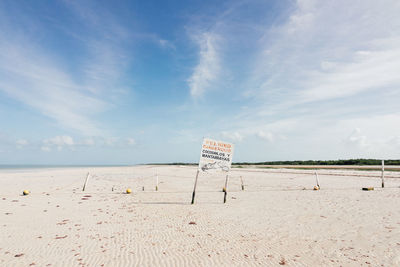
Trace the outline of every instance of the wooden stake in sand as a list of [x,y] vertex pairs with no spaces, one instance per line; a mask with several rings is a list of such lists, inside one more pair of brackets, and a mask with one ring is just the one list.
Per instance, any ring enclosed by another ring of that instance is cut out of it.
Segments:
[[241,188],[243,192],[244,190],[244,185],[243,180],[241,175],[240,177],[241,183]]
[[227,174],[226,176],[225,185],[223,189],[224,193],[224,202],[222,203],[226,203],[227,191],[227,187],[228,179],[229,175]]
[[319,190],[319,188],[320,188],[318,176],[317,170],[315,170],[316,184]]
[[83,191],[85,191],[86,186],[88,182],[90,174],[88,172],[87,174],[87,178],[86,176],[85,182],[83,188],[82,192]]
[[157,172],[156,173],[156,185],[155,190],[158,191],[159,180]]
[[382,188],[384,188],[384,160],[382,160],[382,174],[381,178],[382,182]]
[[195,193],[197,185],[197,182],[199,174],[199,170],[197,170],[195,181],[194,187],[192,195],[192,199],[191,204],[194,204],[195,197]]

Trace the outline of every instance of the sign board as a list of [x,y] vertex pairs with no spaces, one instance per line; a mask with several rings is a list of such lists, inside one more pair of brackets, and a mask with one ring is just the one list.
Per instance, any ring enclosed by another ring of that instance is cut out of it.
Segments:
[[203,141],[200,158],[199,165],[199,170],[204,172],[221,171],[225,172],[229,172],[231,166],[234,149],[234,145],[233,144],[221,141],[216,141],[211,139],[205,138]]

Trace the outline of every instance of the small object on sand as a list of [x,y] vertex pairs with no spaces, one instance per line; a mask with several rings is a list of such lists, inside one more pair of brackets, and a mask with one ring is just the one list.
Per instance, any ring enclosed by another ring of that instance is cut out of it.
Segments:
[[320,187],[318,186],[314,186],[313,190],[320,190]]
[[13,257],[20,257],[24,255],[23,253],[19,253],[21,254],[17,254]]
[[142,188],[142,191],[144,191],[144,185]]
[[222,192],[226,192],[226,188],[224,187],[223,186]]
[[370,191],[374,190],[374,187],[363,187],[362,190],[365,191]]
[[29,195],[30,193],[30,191],[28,190],[24,190],[23,193],[23,195]]
[[197,225],[197,223],[193,221],[189,222],[189,225]]
[[126,192],[127,194],[131,194],[132,192],[133,191],[129,188],[125,190],[127,191]]

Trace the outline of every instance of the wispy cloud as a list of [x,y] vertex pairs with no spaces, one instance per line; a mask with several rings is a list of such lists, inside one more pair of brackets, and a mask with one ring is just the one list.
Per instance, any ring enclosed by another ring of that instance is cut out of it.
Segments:
[[20,144],[21,148],[30,144],[31,146],[30,148],[35,150],[40,148],[43,151],[49,152],[54,151],[61,151],[66,148],[73,150],[87,149],[91,147],[95,147],[97,148],[101,147],[106,148],[119,148],[117,149],[132,147],[138,145],[135,139],[131,137],[127,138],[111,137],[94,137],[79,139],[75,139],[68,135],[60,135],[49,138],[43,140],[38,144],[34,142],[29,142],[23,138],[24,141],[19,140],[15,143],[23,142],[27,142],[23,144]]
[[222,138],[223,138],[230,141],[237,142],[241,142],[243,140],[244,136],[238,132],[231,132],[223,131],[221,134]]
[[270,132],[265,132],[261,130],[257,133],[257,135],[258,137],[269,142],[273,142],[275,140],[274,135]]
[[127,138],[126,142],[127,140],[127,145],[132,146],[136,145],[136,140],[133,138]]
[[157,39],[158,43],[162,48],[176,50],[176,47],[175,46],[171,41],[163,39]]
[[[0,68],[3,78],[0,82],[0,89],[11,97],[38,111],[44,115],[53,119],[61,126],[85,134],[101,134],[100,130],[89,116],[104,109],[107,105],[104,101],[93,96],[79,89],[79,85],[75,83],[63,72],[56,69],[50,64],[42,63],[23,54],[23,50],[29,53],[29,49],[22,49],[17,52],[15,48],[11,49],[0,45],[0,50],[4,52],[0,54],[1,61],[5,64],[0,64]],[[34,54],[39,57],[38,53]]]
[[[400,18],[396,15],[400,11],[400,7],[397,1],[388,1],[384,4],[373,1],[363,1],[359,3],[343,1],[326,2],[303,0],[297,0],[295,11],[290,15],[286,23],[276,27],[267,29],[260,48],[260,59],[255,66],[253,79],[250,89],[246,92],[256,97],[262,97],[266,99],[280,99],[283,94],[287,101],[296,99],[295,103],[327,100],[359,94],[369,90],[386,89],[400,86],[400,80],[396,70],[400,68],[400,37]],[[347,12],[337,12],[343,9]]]
[[[76,53],[80,55],[77,63],[80,67],[66,65],[65,55],[57,54],[45,47],[35,35],[31,34],[25,24],[28,24],[38,32],[44,31],[43,24],[31,18],[25,17],[23,13],[19,14],[20,18],[19,24],[12,24],[10,17],[2,12],[3,21],[1,28],[4,34],[0,37],[0,90],[25,105],[54,120],[60,127],[80,134],[93,136],[106,134],[104,128],[93,117],[113,106],[113,97],[119,89],[118,80],[123,72],[126,60],[124,52],[119,42],[125,33],[122,27],[115,22],[110,16],[99,17],[94,10],[78,8],[71,4],[73,12],[80,20],[83,26],[88,28],[89,34],[75,35],[82,43],[77,43],[82,49]],[[99,22],[107,24],[106,30],[98,31],[103,27],[97,27]],[[65,30],[68,35],[68,29]]]
[[361,132],[360,128],[355,128],[351,135],[344,141],[350,145],[354,145],[358,148],[363,149],[367,148],[369,145],[366,136],[361,134]]
[[[396,1],[379,2],[373,1],[352,2],[342,1],[332,2],[297,0],[286,21],[280,24],[265,25],[263,37],[258,40],[258,50],[256,60],[250,66],[252,73],[247,77],[242,95],[247,99],[249,108],[238,111],[234,123],[230,124],[232,131],[238,131],[283,145],[290,143],[295,147],[307,149],[307,143],[318,143],[338,153],[339,141],[346,138],[347,145],[351,143],[353,149],[342,147],[340,153],[356,155],[352,149],[372,155],[383,155],[385,151],[394,151],[386,145],[390,140],[395,140],[396,118],[392,113],[397,112],[395,99],[399,97],[400,79],[397,71],[400,67],[400,17],[396,15],[400,12],[400,4]],[[355,132],[348,136],[360,123],[364,133]],[[375,123],[379,123],[384,130],[377,134]],[[285,136],[284,140],[272,137]],[[302,139],[294,143],[301,135]],[[378,118],[385,118],[380,123]]]
[[69,147],[72,148],[75,144],[75,143],[72,137],[65,135],[63,136],[56,136],[52,138],[43,140],[43,145],[41,148],[41,150],[46,151],[51,151],[53,147],[60,151],[65,147]]
[[19,139],[15,142],[18,149],[21,149],[26,146],[30,144],[29,143],[26,139]]
[[218,52],[218,44],[219,38],[215,33],[205,32],[193,37],[199,48],[199,62],[195,68],[191,76],[188,81],[192,97],[199,97],[203,95],[212,85],[212,84],[217,78],[220,71],[220,60]]

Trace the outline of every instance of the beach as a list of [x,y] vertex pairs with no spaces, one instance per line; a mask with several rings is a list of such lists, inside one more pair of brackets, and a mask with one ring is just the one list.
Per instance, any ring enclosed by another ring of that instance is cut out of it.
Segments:
[[[227,202],[223,204],[224,173],[206,174],[200,173],[197,186],[195,204],[190,204],[197,168],[193,166],[180,166],[144,165],[128,167],[83,167],[1,170],[0,178],[0,266],[282,266],[400,266],[400,172],[385,172],[385,188],[381,188],[380,171],[343,170],[327,169],[318,171],[320,190],[312,190],[316,183],[314,170],[234,168],[230,171],[227,189]],[[86,189],[81,191],[88,172],[90,174]],[[374,187],[374,191],[361,191],[362,187]],[[30,195],[22,195],[23,190],[30,190]],[[125,194],[127,188],[133,189],[131,194]],[[156,191],[157,175],[159,183]],[[240,176],[244,184],[243,191]]]

